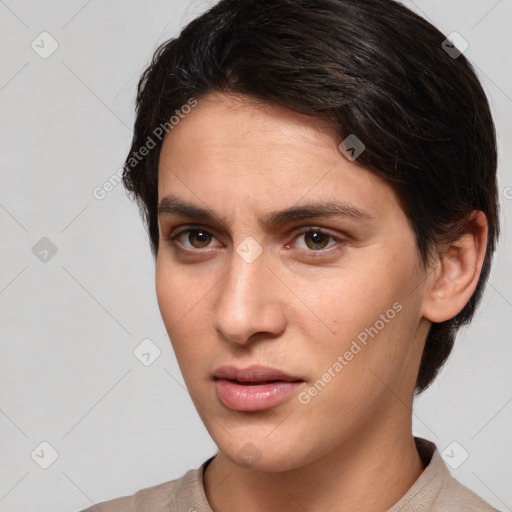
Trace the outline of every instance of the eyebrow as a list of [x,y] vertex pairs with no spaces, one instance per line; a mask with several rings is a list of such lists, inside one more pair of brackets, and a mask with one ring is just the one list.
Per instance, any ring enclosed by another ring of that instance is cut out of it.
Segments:
[[[262,223],[271,226],[277,226],[292,221],[319,218],[337,217],[367,220],[375,219],[369,213],[349,203],[336,201],[321,201],[292,207],[267,213],[260,219]],[[228,224],[227,220],[212,210],[208,208],[184,201],[174,196],[171,195],[163,197],[157,208],[158,215],[175,215],[203,221],[214,221],[224,225]]]

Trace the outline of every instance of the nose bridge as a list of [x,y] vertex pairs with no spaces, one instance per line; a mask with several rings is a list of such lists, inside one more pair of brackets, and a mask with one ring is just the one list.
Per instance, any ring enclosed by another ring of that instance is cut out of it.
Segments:
[[227,340],[241,344],[246,343],[253,334],[261,332],[266,332],[273,335],[278,333],[283,328],[284,314],[280,309],[279,301],[269,279],[270,273],[266,266],[265,255],[261,252],[255,257],[254,247],[242,243],[233,255],[229,270],[224,277],[218,301],[214,319],[214,327]]

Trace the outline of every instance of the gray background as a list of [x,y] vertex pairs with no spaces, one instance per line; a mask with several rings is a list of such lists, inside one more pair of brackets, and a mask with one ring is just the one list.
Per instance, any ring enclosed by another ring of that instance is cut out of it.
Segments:
[[[0,29],[2,64],[0,71],[0,213],[1,245],[0,302],[2,338],[0,348],[0,511],[72,511],[179,477],[214,453],[216,448],[200,421],[184,386],[158,311],[154,290],[154,267],[147,238],[136,208],[119,184],[100,201],[92,194],[115,174],[130,147],[136,82],[156,47],[206,8],[206,2],[180,0],[128,1],[72,0],[47,2],[0,0]],[[467,451],[470,455],[453,473],[461,481],[502,510],[512,510],[511,464],[512,382],[510,340],[512,309],[510,217],[512,204],[511,141],[512,129],[511,0],[417,0],[405,3],[434,23],[447,35],[456,30],[470,43],[466,55],[475,63],[492,103],[500,144],[500,193],[503,233],[488,288],[474,323],[460,333],[453,356],[432,388],[417,401],[414,412],[414,432],[432,440],[459,464]],[[148,367],[132,354],[142,340],[150,338],[162,354]],[[51,462],[51,451],[42,441],[49,442],[59,456],[46,470],[39,465]],[[59,46],[47,59],[39,56],[54,44],[45,31]]]

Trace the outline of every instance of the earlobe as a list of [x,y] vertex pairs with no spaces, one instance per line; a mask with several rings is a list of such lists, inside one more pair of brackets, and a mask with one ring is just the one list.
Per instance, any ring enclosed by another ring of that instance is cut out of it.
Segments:
[[434,269],[431,274],[423,305],[423,316],[432,322],[438,323],[451,319],[461,311],[470,299],[478,283],[486,252],[488,229],[487,219],[484,213],[480,211],[474,211],[466,222],[459,238],[444,247],[437,255]]

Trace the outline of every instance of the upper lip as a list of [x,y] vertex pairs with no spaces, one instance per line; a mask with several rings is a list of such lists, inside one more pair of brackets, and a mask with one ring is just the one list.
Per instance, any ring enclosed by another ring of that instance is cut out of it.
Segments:
[[279,370],[273,368],[260,365],[252,365],[245,368],[239,368],[230,365],[220,367],[214,371],[214,378],[219,379],[235,380],[241,382],[253,382],[276,381],[299,381],[303,379],[297,377],[291,376]]

